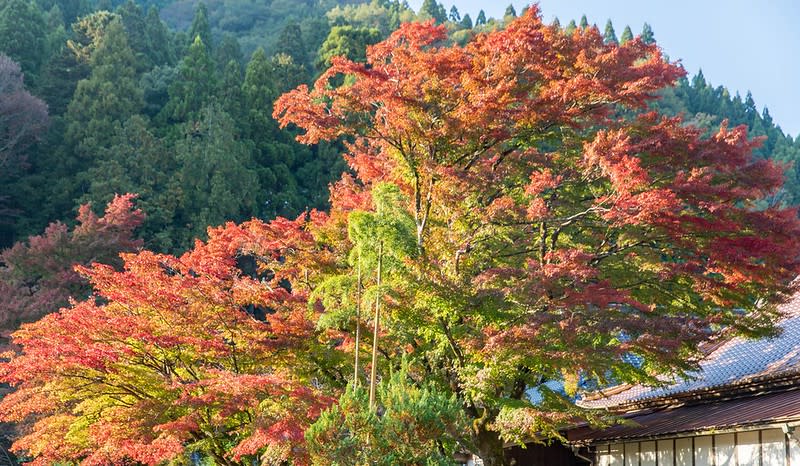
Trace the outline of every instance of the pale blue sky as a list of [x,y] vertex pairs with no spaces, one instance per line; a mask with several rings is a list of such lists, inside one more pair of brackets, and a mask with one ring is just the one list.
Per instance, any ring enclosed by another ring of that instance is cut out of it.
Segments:
[[[556,15],[565,26],[571,18],[577,20],[585,13],[590,23],[595,23],[603,30],[607,19],[612,19],[618,37],[627,23],[637,35],[645,21],[652,26],[657,41],[672,60],[680,59],[691,76],[701,68],[707,80],[715,86],[724,85],[734,94],[737,90],[744,96],[750,89],[760,110],[766,105],[774,119],[786,133],[797,136],[800,131],[800,0],[672,0],[668,1],[640,0],[540,0],[543,19],[549,23]],[[462,14],[469,13],[474,20],[479,10],[483,8],[488,16],[501,17],[508,3],[513,3],[518,12],[529,2],[501,0],[492,2],[478,0],[440,0],[448,10],[454,3]],[[422,0],[409,0],[409,4],[416,9],[422,4]]]

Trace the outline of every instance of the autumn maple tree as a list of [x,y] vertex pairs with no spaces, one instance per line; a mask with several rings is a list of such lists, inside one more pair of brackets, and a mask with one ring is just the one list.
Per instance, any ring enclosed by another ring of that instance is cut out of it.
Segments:
[[14,331],[20,323],[34,321],[69,304],[69,298],[83,299],[92,292],[87,280],[75,271],[75,265],[87,265],[98,262],[117,267],[121,265],[118,253],[135,251],[143,246],[143,241],[136,237],[136,230],[144,221],[144,213],[134,205],[135,194],[117,195],[106,206],[102,216],[98,216],[92,209],[90,203],[80,206],[74,228],[58,221],[50,224],[42,234],[30,237],[0,252],[0,331]]
[[[580,390],[614,382],[656,382],[656,377],[691,370],[698,343],[722,331],[768,332],[776,314],[774,304],[785,298],[798,271],[799,224],[796,210],[761,202],[782,185],[781,167],[750,156],[758,141],[748,140],[745,129],[722,127],[710,137],[679,120],[646,112],[659,89],[671,84],[685,72],[662,57],[658,47],[637,38],[620,45],[605,42],[595,27],[568,32],[543,24],[535,6],[504,30],[479,35],[464,47],[448,45],[445,27],[427,23],[408,24],[368,50],[366,64],[336,58],[312,88],[302,86],[278,98],[274,113],[283,126],[294,125],[304,131],[297,139],[309,144],[343,137],[349,143],[347,159],[355,174],[332,187],[330,214],[314,218],[308,227],[338,260],[338,268],[309,275],[312,283],[324,284],[317,297],[332,326],[352,331],[357,266],[371,271],[364,284],[386,308],[380,324],[379,366],[384,374],[404,356],[411,359],[411,376],[457,396],[472,424],[460,441],[489,465],[503,464],[503,443],[558,435],[558,429],[586,414],[576,409],[570,397]],[[374,258],[379,248],[392,261],[377,288]],[[548,381],[562,382],[566,393],[549,389]],[[342,278],[330,286],[332,273]]]
[[263,464],[279,464],[289,457],[302,464],[305,453],[302,447],[303,430],[330,401],[311,386],[309,378],[320,370],[309,362],[313,357],[313,324],[305,306],[307,288],[289,286],[300,271],[293,258],[285,259],[285,251],[306,249],[311,238],[295,222],[280,220],[267,224],[255,221],[238,226],[230,225],[209,231],[210,239],[178,258],[149,252],[123,254],[124,270],[98,264],[77,268],[93,285],[96,295],[26,326],[14,334],[14,342],[23,349],[0,369],[2,379],[17,389],[0,402],[0,417],[4,421],[29,421],[13,448],[33,458],[33,464],[76,462],[83,464],[156,464],[185,458],[194,451],[224,465],[252,464],[259,457]]

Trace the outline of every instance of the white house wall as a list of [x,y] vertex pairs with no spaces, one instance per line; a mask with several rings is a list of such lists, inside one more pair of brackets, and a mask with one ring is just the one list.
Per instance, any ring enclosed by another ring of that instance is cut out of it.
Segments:
[[800,466],[800,445],[794,436],[786,435],[780,428],[751,431],[635,442],[629,442],[597,446],[597,466]]

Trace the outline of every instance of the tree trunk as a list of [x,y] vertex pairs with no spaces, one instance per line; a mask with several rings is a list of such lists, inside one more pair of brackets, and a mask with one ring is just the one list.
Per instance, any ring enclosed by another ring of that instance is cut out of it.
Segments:
[[477,450],[477,454],[481,459],[485,466],[504,466],[508,464],[504,455],[503,441],[499,437],[499,433],[487,430],[485,427],[481,426],[475,438],[475,445]]

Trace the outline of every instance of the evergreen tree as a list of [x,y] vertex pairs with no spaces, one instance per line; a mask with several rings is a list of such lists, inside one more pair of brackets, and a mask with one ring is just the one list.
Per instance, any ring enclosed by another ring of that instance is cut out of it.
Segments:
[[455,464],[452,459],[459,446],[452,433],[465,430],[467,425],[457,400],[439,391],[432,385],[414,383],[405,366],[382,381],[377,389],[376,398],[383,414],[379,415],[369,405],[369,397],[366,389],[350,385],[338,401],[322,413],[319,418],[307,431],[308,450],[314,464],[365,464],[385,466],[402,464],[415,465],[448,465]]
[[42,12],[36,4],[30,0],[5,0],[0,8],[0,51],[11,58],[20,65],[26,77],[26,81],[32,84],[36,84],[41,67],[46,58],[45,53],[47,41],[45,22]]
[[145,27],[147,39],[147,54],[151,63],[155,66],[171,65],[175,63],[175,55],[171,45],[171,34],[159,17],[158,10],[152,5],[148,10],[145,22]]
[[445,11],[444,7],[435,0],[424,0],[422,5],[420,9],[420,15],[427,18],[431,18],[435,20],[437,24],[441,24],[447,21],[447,15]]
[[487,21],[485,13],[483,10],[480,10],[476,19],[475,24],[477,26],[485,25]]
[[514,4],[509,4],[506,9],[504,14],[504,18],[515,18],[517,17],[517,13],[513,5]]
[[753,97],[751,91],[748,90],[746,96],[744,103],[746,117],[747,119],[746,123],[751,127],[758,117],[758,113],[756,105]]
[[42,69],[41,78],[37,90],[38,95],[46,101],[52,115],[61,115],[66,111],[67,107],[73,96],[78,82],[88,77],[90,70],[88,63],[78,60],[77,56],[64,45],[52,55]]
[[280,54],[284,54],[289,56],[293,59],[294,63],[304,67],[308,62],[307,52],[301,28],[298,23],[293,22],[286,25],[282,31],[275,45],[275,55]]
[[557,17],[556,16],[551,24],[554,27],[559,29],[561,28],[561,24],[559,18]]
[[169,90],[177,79],[179,70],[175,67],[167,66],[157,66],[140,77],[140,86],[143,92],[145,103],[143,113],[152,118],[156,118],[168,103],[169,99]]
[[605,26],[604,35],[604,44],[613,44],[617,45],[619,44],[612,22],[609,18]]
[[569,22],[567,26],[564,30],[566,35],[572,35],[577,29],[577,25],[574,19]]
[[184,138],[176,144],[175,153],[180,168],[177,175],[182,195],[179,206],[176,230],[172,236],[183,246],[189,246],[193,238],[205,238],[207,226],[222,224],[227,221],[242,221],[256,215],[256,210],[264,195],[259,186],[250,148],[238,138],[235,123],[218,104],[212,104],[199,111],[197,121],[186,125]]
[[589,26],[587,18],[585,14],[581,17],[579,25],[581,29],[585,29]]
[[116,193],[134,192],[138,194],[137,205],[147,212],[144,224],[139,231],[141,237],[146,238],[148,248],[163,252],[174,251],[178,245],[173,242],[176,215],[181,194],[180,187],[176,175],[177,165],[174,154],[165,141],[156,137],[143,116],[135,115],[117,129],[116,144],[105,150],[97,164],[88,171],[88,192],[80,200],[97,205],[103,205],[113,198]]
[[121,19],[127,35],[128,43],[137,58],[138,64],[137,71],[142,72],[151,69],[154,64],[151,59],[149,52],[151,47],[148,35],[145,17],[139,5],[133,0],[128,0],[115,11]]
[[[245,137],[254,142],[254,155],[258,168],[259,185],[267,194],[267,204],[261,209],[262,213],[274,213],[277,206],[275,202],[276,193],[280,190],[278,174],[282,174],[289,177],[279,181],[281,185],[294,187],[293,175],[289,171],[285,164],[291,157],[281,157],[281,153],[288,155],[292,153],[290,145],[283,141],[276,122],[271,116],[273,100],[279,95],[275,85],[276,79],[273,66],[263,49],[259,48],[253,54],[246,68],[242,89],[245,118]],[[282,55],[290,60],[290,56]]]
[[200,110],[209,103],[216,90],[215,66],[208,53],[206,45],[198,34],[179,67],[177,77],[169,89],[170,100],[165,108],[166,116],[174,121],[180,122],[195,118]]
[[244,59],[239,42],[238,41],[235,36],[227,33],[223,35],[219,44],[213,52],[215,62],[219,70],[221,71],[225,69],[231,61],[238,63],[241,70]]
[[246,68],[243,85],[244,100],[248,108],[252,111],[251,119],[258,128],[253,130],[250,136],[255,137],[263,129],[267,129],[267,123],[272,120],[273,127],[278,128],[270,116],[272,111],[272,103],[279,95],[275,87],[275,77],[273,73],[272,66],[263,48],[258,48],[253,54]]
[[240,121],[242,114],[242,78],[242,68],[239,61],[231,59],[225,67],[222,73],[222,77],[217,95],[223,107],[223,110],[236,121]]
[[468,13],[463,16],[463,17],[460,23],[460,27],[463,29],[468,30],[473,28],[473,23],[471,18],[469,14]]
[[453,5],[450,10],[449,15],[449,20],[455,23],[459,23],[461,21],[461,17],[459,12],[456,6],[454,5]]
[[209,51],[213,48],[212,36],[210,24],[208,18],[208,13],[205,4],[201,1],[198,5],[189,32],[189,39],[193,41],[198,37],[199,37]]
[[120,15],[106,11],[97,11],[80,19],[72,25],[73,33],[72,38],[67,42],[67,46],[77,57],[80,60],[88,63],[95,52],[103,40],[109,25],[113,22],[120,20]]
[[75,149],[75,153],[80,159],[89,160],[95,158],[101,149],[112,145],[116,131],[127,119],[141,110],[143,106],[143,99],[136,75],[136,60],[132,51],[128,44],[124,28],[119,20],[114,20],[108,27],[100,44],[90,59],[91,71],[90,77],[79,82],[67,111],[67,139]]
[[633,35],[631,29],[629,25],[626,25],[624,30],[620,38],[620,44],[624,44],[633,39]]
[[651,44],[655,43],[654,33],[651,27],[648,23],[644,23],[641,35],[643,42],[647,44]]
[[40,75],[42,74],[47,62],[54,55],[60,52],[68,37],[65,27],[63,18],[63,14],[58,4],[55,4],[44,16],[45,26],[47,31],[45,45],[45,54],[46,60],[42,64]]
[[80,17],[89,13],[92,9],[87,0],[39,0],[38,3],[43,10],[47,10],[57,5],[62,12],[63,16],[63,27],[68,27],[76,21]]
[[274,55],[270,59],[275,80],[275,85],[278,95],[282,94],[291,90],[302,84],[307,83],[311,78],[306,67],[300,64],[296,63],[292,57],[282,53]]

